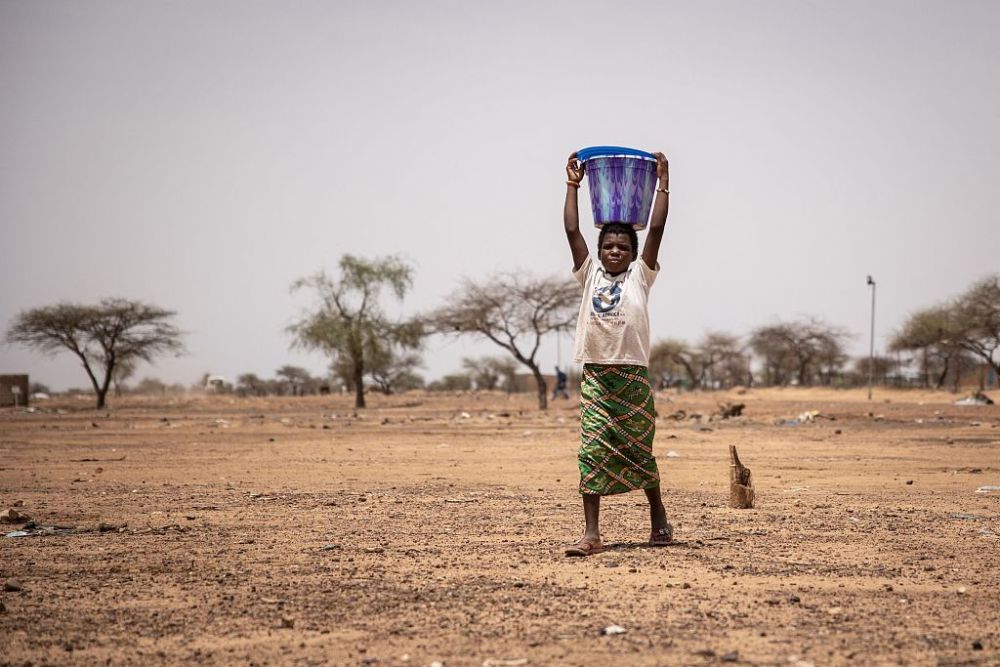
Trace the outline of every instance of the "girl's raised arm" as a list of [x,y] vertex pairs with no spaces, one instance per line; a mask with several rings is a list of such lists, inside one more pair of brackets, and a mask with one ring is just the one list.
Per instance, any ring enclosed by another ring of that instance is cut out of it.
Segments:
[[574,264],[574,272],[582,266],[588,255],[588,250],[586,242],[579,228],[579,217],[577,196],[585,171],[584,166],[578,162],[576,152],[569,156],[566,168],[567,177],[566,186],[566,196],[564,206],[564,227],[571,250]]
[[665,227],[669,206],[669,165],[666,157],[661,151],[653,154],[657,160],[657,170],[658,184],[649,228],[642,252],[642,259],[650,269],[657,269],[658,254]]

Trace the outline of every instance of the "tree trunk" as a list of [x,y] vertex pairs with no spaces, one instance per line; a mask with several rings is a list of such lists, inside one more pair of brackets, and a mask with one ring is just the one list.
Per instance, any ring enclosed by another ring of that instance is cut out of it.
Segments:
[[364,369],[363,363],[359,362],[355,362],[353,371],[353,379],[355,387],[355,408],[365,408],[364,383],[363,381]]
[[944,385],[946,381],[949,370],[949,358],[945,357],[943,361],[943,367],[942,371],[938,377],[936,381],[935,388],[940,390]]
[[798,384],[801,388],[807,386],[808,372],[808,362],[800,363],[797,375],[798,375]]
[[750,469],[742,465],[735,446],[730,444],[729,449],[731,458],[730,471],[730,506],[735,508],[746,509],[754,507],[755,496]]
[[104,409],[106,405],[106,398],[108,390],[108,387],[105,387],[96,389],[96,394],[97,398],[96,403],[96,409]]
[[538,404],[540,410],[547,410],[548,392],[547,385],[538,367],[533,364],[528,364],[536,381],[538,396]]

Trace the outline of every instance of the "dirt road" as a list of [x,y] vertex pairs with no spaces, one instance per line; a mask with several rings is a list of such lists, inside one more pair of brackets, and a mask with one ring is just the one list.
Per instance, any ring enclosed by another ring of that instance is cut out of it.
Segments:
[[[862,391],[753,390],[744,394],[660,394],[656,449],[677,541],[671,548],[648,548],[648,515],[641,493],[605,498],[602,516],[607,552],[584,559],[566,559],[561,549],[583,531],[577,484],[578,407],[572,400],[538,413],[529,397],[498,394],[372,396],[369,409],[355,412],[348,398],[127,400],[98,413],[82,402],[45,403],[36,412],[0,411],[0,512],[15,509],[55,534],[0,538],[0,583],[17,590],[0,591],[0,665],[182,664],[505,665],[835,665],[839,664],[1000,665],[1000,492],[976,493],[980,487],[1000,485],[1000,406],[958,408],[947,393],[883,392],[870,404]],[[754,471],[758,502],[753,511],[727,508],[729,443]],[[710,415],[726,399],[747,403],[743,418],[710,421],[690,414]],[[625,634],[599,635],[609,625],[622,626]],[[793,418],[817,410],[812,421]]]

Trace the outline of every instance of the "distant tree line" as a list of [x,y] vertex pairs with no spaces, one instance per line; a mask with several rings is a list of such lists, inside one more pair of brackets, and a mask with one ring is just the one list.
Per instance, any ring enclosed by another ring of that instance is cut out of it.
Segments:
[[[284,365],[268,380],[249,372],[218,388],[250,396],[284,395],[295,396],[338,391],[352,391],[356,407],[364,407],[368,389],[388,394],[420,388],[445,391],[514,390],[519,368],[535,380],[539,408],[546,409],[548,394],[538,355],[544,337],[575,326],[581,288],[570,279],[532,277],[523,273],[495,275],[478,281],[464,280],[438,309],[408,318],[390,317],[382,298],[388,293],[400,304],[412,286],[413,268],[399,257],[362,258],[344,254],[335,277],[321,272],[294,282],[292,291],[307,290],[313,298],[312,306],[287,329],[294,347],[322,352],[329,358],[329,376],[317,379],[300,367]],[[892,335],[888,356],[852,360],[845,350],[851,335],[844,329],[813,317],[766,324],[744,335],[712,330],[693,343],[671,337],[654,342],[650,358],[650,377],[662,387],[679,386],[694,389],[712,389],[739,386],[841,386],[865,383],[870,373],[882,384],[915,367],[922,387],[957,386],[976,368],[981,386],[987,372],[1000,376],[1000,274],[980,279],[957,297],[914,313]],[[67,349],[79,358],[102,408],[112,384],[121,393],[139,365],[165,353],[182,354],[181,332],[170,321],[176,313],[137,301],[107,299],[96,305],[62,303],[21,312],[6,330],[6,341],[50,354]],[[462,359],[462,370],[429,383],[418,373],[424,341],[431,334],[475,337],[495,343],[506,355]],[[175,389],[148,377],[132,389],[146,393],[163,393]]]

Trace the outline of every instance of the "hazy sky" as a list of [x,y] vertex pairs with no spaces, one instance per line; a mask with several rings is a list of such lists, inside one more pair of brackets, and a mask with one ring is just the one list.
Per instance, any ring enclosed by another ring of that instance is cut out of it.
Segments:
[[[407,315],[441,305],[462,278],[519,269],[541,275],[569,272],[571,261],[561,222],[565,156],[584,145],[615,144],[666,152],[671,160],[671,207],[658,280],[650,299],[653,336],[695,339],[713,328],[741,334],[775,320],[813,314],[854,331],[853,352],[866,352],[870,296],[864,277],[871,272],[878,283],[877,348],[910,312],[951,296],[999,266],[1000,226],[994,203],[1000,191],[1000,3],[992,1],[471,2],[34,1],[0,0],[0,324],[5,330],[18,311],[63,300],[94,302],[109,295],[148,301],[177,311],[190,354],[141,368],[137,375],[190,384],[205,370],[232,378],[246,371],[269,377],[286,362],[324,373],[322,356],[291,351],[286,327],[309,301],[288,291],[293,280],[322,269],[333,272],[341,254],[404,255],[416,268],[414,289],[392,312]],[[49,360],[20,348],[0,346],[0,372],[27,372],[56,389],[87,384],[70,353]],[[461,356],[501,352],[488,344],[431,339],[423,372],[431,378],[459,369]],[[597,237],[581,192],[583,223],[592,247]],[[555,339],[542,351],[545,368],[556,363]]]

